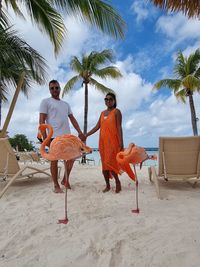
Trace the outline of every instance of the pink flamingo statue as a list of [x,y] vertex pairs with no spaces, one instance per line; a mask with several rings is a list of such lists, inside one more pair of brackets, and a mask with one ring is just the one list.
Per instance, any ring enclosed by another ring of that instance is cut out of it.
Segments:
[[[92,149],[84,144],[79,138],[73,135],[62,135],[57,137],[50,143],[51,138],[53,134],[53,129],[51,125],[47,124],[42,124],[39,126],[39,130],[41,133],[47,130],[48,128],[49,132],[47,138],[45,139],[41,145],[40,150],[42,157],[46,159],[51,161],[58,160],[69,160],[78,158],[85,154],[92,153]],[[68,222],[67,209],[67,186],[65,183],[65,218],[57,221],[59,222],[57,223],[67,224]],[[50,152],[46,153],[45,148],[45,146],[49,146],[49,142],[50,144],[49,151]]]
[[[152,160],[156,160],[158,156],[154,155],[148,155],[145,150],[144,148],[136,146],[134,143],[130,143],[132,144],[129,144],[128,148],[123,151],[119,152],[116,157],[117,160],[121,167],[123,171],[127,172],[130,178],[136,182],[136,209],[133,209],[132,212],[138,214],[139,214],[140,210],[139,211],[138,196],[138,181],[137,174],[135,166],[136,164],[140,164],[140,168],[142,167],[142,163],[146,160],[150,159]],[[133,172],[130,166],[130,162],[132,165],[133,163],[135,175]]]

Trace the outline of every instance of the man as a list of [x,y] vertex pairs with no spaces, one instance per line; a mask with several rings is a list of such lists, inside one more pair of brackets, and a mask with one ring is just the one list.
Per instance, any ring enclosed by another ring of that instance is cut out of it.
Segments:
[[[51,97],[42,100],[40,107],[40,114],[39,123],[42,124],[44,123],[51,124],[54,130],[52,138],[54,138],[63,134],[70,134],[69,118],[72,124],[77,131],[80,139],[85,142],[85,137],[81,130],[77,121],[74,116],[68,103],[60,99],[60,86],[57,80],[51,80],[49,83],[49,88]],[[61,193],[62,191],[58,182],[58,161],[51,161],[51,173],[54,185],[54,193]],[[67,178],[64,174],[61,184],[66,184],[67,188],[71,188],[69,182],[69,176],[73,166],[74,160],[70,160],[68,161],[64,161],[65,169],[65,174],[67,174]],[[42,133],[44,140],[47,136],[46,132]]]

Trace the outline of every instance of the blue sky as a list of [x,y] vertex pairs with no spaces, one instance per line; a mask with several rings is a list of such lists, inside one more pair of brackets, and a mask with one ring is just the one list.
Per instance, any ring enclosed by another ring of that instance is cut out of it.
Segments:
[[[64,43],[63,48],[57,58],[54,57],[53,48],[47,37],[28,21],[25,23],[10,12],[13,22],[23,38],[46,58],[49,68],[49,80],[54,78],[59,80],[62,86],[74,75],[69,66],[69,62],[72,56],[80,56],[84,53],[89,53],[93,50],[113,49],[116,59],[115,65],[121,70],[124,77],[117,81],[107,80],[102,82],[116,91],[118,102],[118,106],[122,112],[123,120],[124,144],[128,145],[131,141],[142,146],[158,146],[158,136],[171,136],[192,135],[189,105],[178,102],[168,89],[164,89],[159,92],[152,91],[153,83],[160,79],[172,77],[176,53],[181,49],[186,56],[200,47],[200,21],[196,19],[189,19],[180,13],[168,13],[160,10],[145,0],[136,0],[118,1],[111,1],[120,12],[127,24],[126,35],[124,41],[116,41],[93,28],[71,17],[66,17],[65,21],[68,31],[68,35]],[[31,141],[36,141],[35,137],[37,132],[39,106],[41,99],[49,97],[48,84],[41,87],[33,85],[28,99],[21,94],[19,98],[8,130],[11,136],[17,133],[24,133]],[[89,114],[88,119],[89,129],[95,125],[99,117],[101,111],[105,109],[104,96],[90,86],[89,91]],[[69,102],[76,117],[81,127],[83,126],[83,115],[84,93],[79,84],[74,91],[64,97],[65,101]],[[94,147],[98,147],[98,132],[87,140],[88,144]],[[198,118],[200,116],[200,95],[195,95],[194,99]],[[9,107],[6,103],[3,107],[3,120]],[[71,133],[76,134],[73,128]]]

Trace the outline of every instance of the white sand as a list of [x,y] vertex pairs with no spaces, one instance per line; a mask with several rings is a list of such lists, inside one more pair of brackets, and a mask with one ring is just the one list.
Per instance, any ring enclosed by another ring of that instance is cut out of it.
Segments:
[[[72,189],[68,194],[68,211],[69,223],[65,225],[58,225],[57,220],[64,217],[64,194],[56,194],[52,192],[52,184],[48,178],[38,178],[15,182],[9,189],[0,201],[0,266],[5,267],[9,266],[32,267],[72,267],[96,267],[135,266],[139,267],[156,266],[175,266],[186,267],[199,266],[200,256],[200,185],[194,189],[186,183],[178,182],[168,183],[162,182],[161,192],[164,199],[159,201],[156,196],[154,186],[150,184],[148,180],[146,166],[138,174],[140,183],[139,196],[139,204],[141,211],[139,215],[132,214],[131,209],[135,207],[135,187],[132,181],[125,175],[121,176],[122,191],[119,195],[114,193],[114,181],[112,181],[112,190],[104,194],[100,191],[104,188],[104,183],[100,168],[89,166],[83,166],[76,164],[71,176]],[[4,183],[0,182],[0,190]]]

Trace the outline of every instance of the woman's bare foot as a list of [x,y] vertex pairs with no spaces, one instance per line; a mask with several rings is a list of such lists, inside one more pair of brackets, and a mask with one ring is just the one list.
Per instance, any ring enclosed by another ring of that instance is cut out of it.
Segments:
[[116,188],[115,193],[119,193],[121,190],[121,185],[120,181],[116,183]]
[[102,192],[104,193],[110,191],[110,186],[106,186],[104,190]]
[[71,189],[71,187],[69,181],[67,181],[64,177],[63,180],[62,179],[61,184],[65,186],[66,188]]

